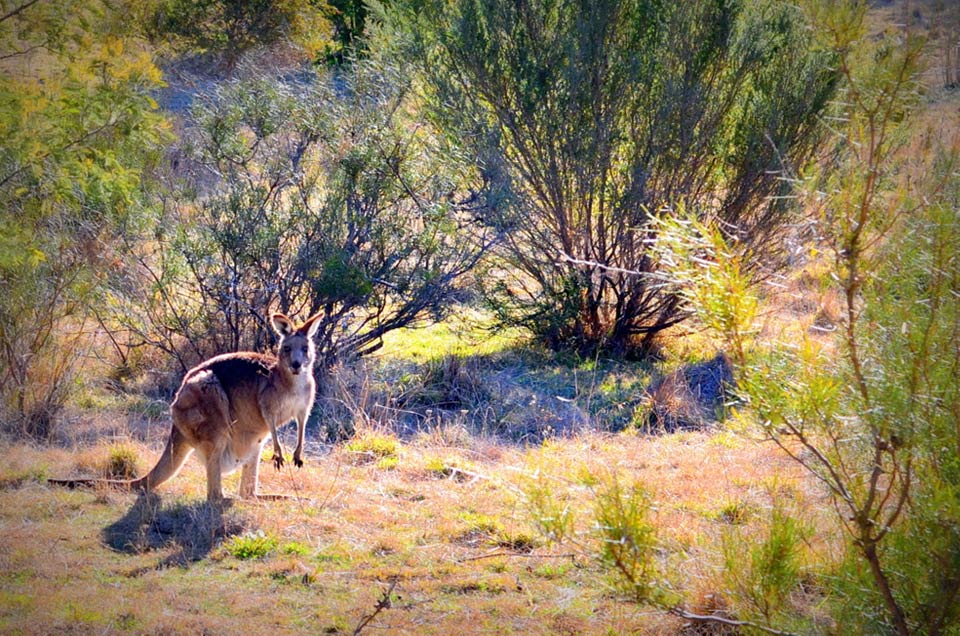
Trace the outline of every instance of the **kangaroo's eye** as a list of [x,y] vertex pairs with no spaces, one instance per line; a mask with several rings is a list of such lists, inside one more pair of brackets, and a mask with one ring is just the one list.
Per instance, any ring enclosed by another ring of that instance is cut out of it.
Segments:
[[304,346],[302,349],[302,352],[305,354],[309,352],[309,348],[308,346]]
[[283,348],[283,352],[285,353],[289,353],[291,350],[290,346],[284,346]]

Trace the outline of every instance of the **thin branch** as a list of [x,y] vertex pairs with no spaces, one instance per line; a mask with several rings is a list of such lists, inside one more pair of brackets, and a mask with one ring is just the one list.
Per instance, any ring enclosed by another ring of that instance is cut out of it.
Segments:
[[712,623],[735,627],[748,627],[759,630],[763,632],[777,636],[800,636],[793,632],[784,631],[775,629],[749,621],[730,619],[719,616],[695,614],[679,607],[675,607],[668,610],[668,613],[690,621],[701,623]]
[[398,582],[399,578],[394,578],[386,590],[384,590],[380,598],[377,602],[372,613],[364,617],[357,625],[353,632],[353,636],[358,636],[365,627],[379,614],[383,611],[392,607],[392,603],[391,596]]
[[3,16],[0,16],[0,23],[5,22],[5,21],[14,17],[18,14],[40,1],[38,0],[29,0],[21,5],[11,10]]
[[479,555],[461,558],[455,562],[462,563],[500,557],[508,557],[556,559],[568,559],[575,560],[578,555],[574,553],[551,554],[545,555],[541,554],[518,552],[510,552],[498,549],[494,551]]

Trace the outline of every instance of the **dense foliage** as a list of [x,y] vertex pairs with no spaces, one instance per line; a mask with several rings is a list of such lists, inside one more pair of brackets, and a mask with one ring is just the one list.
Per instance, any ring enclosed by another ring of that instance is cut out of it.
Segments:
[[229,72],[248,51],[284,44],[291,44],[302,50],[307,59],[312,59],[329,46],[330,25],[327,19],[328,7],[322,0],[159,0],[148,4],[149,14],[146,20],[145,31],[158,44],[167,44],[180,53],[201,55],[206,62]]
[[649,221],[683,203],[701,218],[719,219],[728,234],[752,248],[754,261],[773,259],[790,207],[789,185],[784,178],[807,158],[816,141],[816,120],[834,94],[838,75],[833,57],[809,38],[804,14],[795,6],[778,2],[713,0],[678,3],[652,0],[431,2],[411,3],[403,21],[422,63],[431,108],[449,132],[471,150],[497,197],[501,224],[508,230],[499,275],[487,277],[487,292],[506,323],[525,326],[556,349],[609,350],[621,354],[650,352],[657,334],[687,316],[677,297],[663,289],[654,276],[660,267],[648,248],[656,229]]
[[832,496],[848,548],[829,585],[840,633],[954,634],[960,625],[960,492],[958,478],[960,392],[957,380],[960,361],[960,192],[958,140],[935,143],[936,130],[923,133],[930,153],[911,153],[911,115],[918,102],[922,40],[864,37],[863,11],[824,6],[816,15],[822,34],[836,51],[845,80],[843,98],[838,102],[832,147],[817,178],[798,184],[816,215],[829,257],[821,284],[843,300],[833,343],[810,337],[801,340],[760,342],[755,338],[760,299],[744,284],[742,251],[725,241],[719,231],[691,222],[664,226],[660,246],[690,301],[707,324],[723,335],[736,363],[738,388],[764,435],[805,468]]
[[90,333],[101,317],[104,281],[117,271],[119,237],[140,223],[140,179],[159,142],[165,137],[165,125],[150,94],[161,84],[161,73],[105,2],[3,3],[0,33],[0,187],[2,227],[0,238],[0,404],[7,423],[28,434],[42,437],[48,434],[73,385],[75,369],[93,346]]
[[351,76],[341,79],[310,73],[284,78],[260,75],[224,83],[200,97],[184,140],[184,158],[173,191],[158,193],[164,202],[153,235],[132,250],[137,263],[118,295],[131,304],[122,314],[127,331],[178,359],[182,371],[204,357],[223,351],[270,349],[274,335],[265,317],[266,307],[302,316],[324,311],[317,336],[321,365],[375,351],[383,334],[427,317],[444,315],[460,279],[487,249],[495,235],[473,218],[477,210],[457,194],[470,175],[423,121],[409,111],[409,82],[401,68],[371,60],[355,64]]

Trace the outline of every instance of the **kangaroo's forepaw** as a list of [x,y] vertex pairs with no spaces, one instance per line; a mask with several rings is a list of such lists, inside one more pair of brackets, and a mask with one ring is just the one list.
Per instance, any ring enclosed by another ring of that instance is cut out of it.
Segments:
[[294,465],[298,468],[302,468],[304,464],[303,460],[300,457],[294,456]]
[[272,459],[276,469],[280,470],[284,464],[284,460],[281,453],[275,453]]

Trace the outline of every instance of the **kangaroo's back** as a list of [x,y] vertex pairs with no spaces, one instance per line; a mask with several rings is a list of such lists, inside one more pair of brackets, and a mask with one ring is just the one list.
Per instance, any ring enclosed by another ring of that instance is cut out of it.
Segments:
[[277,359],[273,356],[251,352],[237,352],[220,355],[212,358],[191,369],[184,378],[182,386],[186,386],[190,382],[207,373],[211,373],[232,401],[235,397],[250,395],[256,395],[259,388],[269,381],[277,365]]

